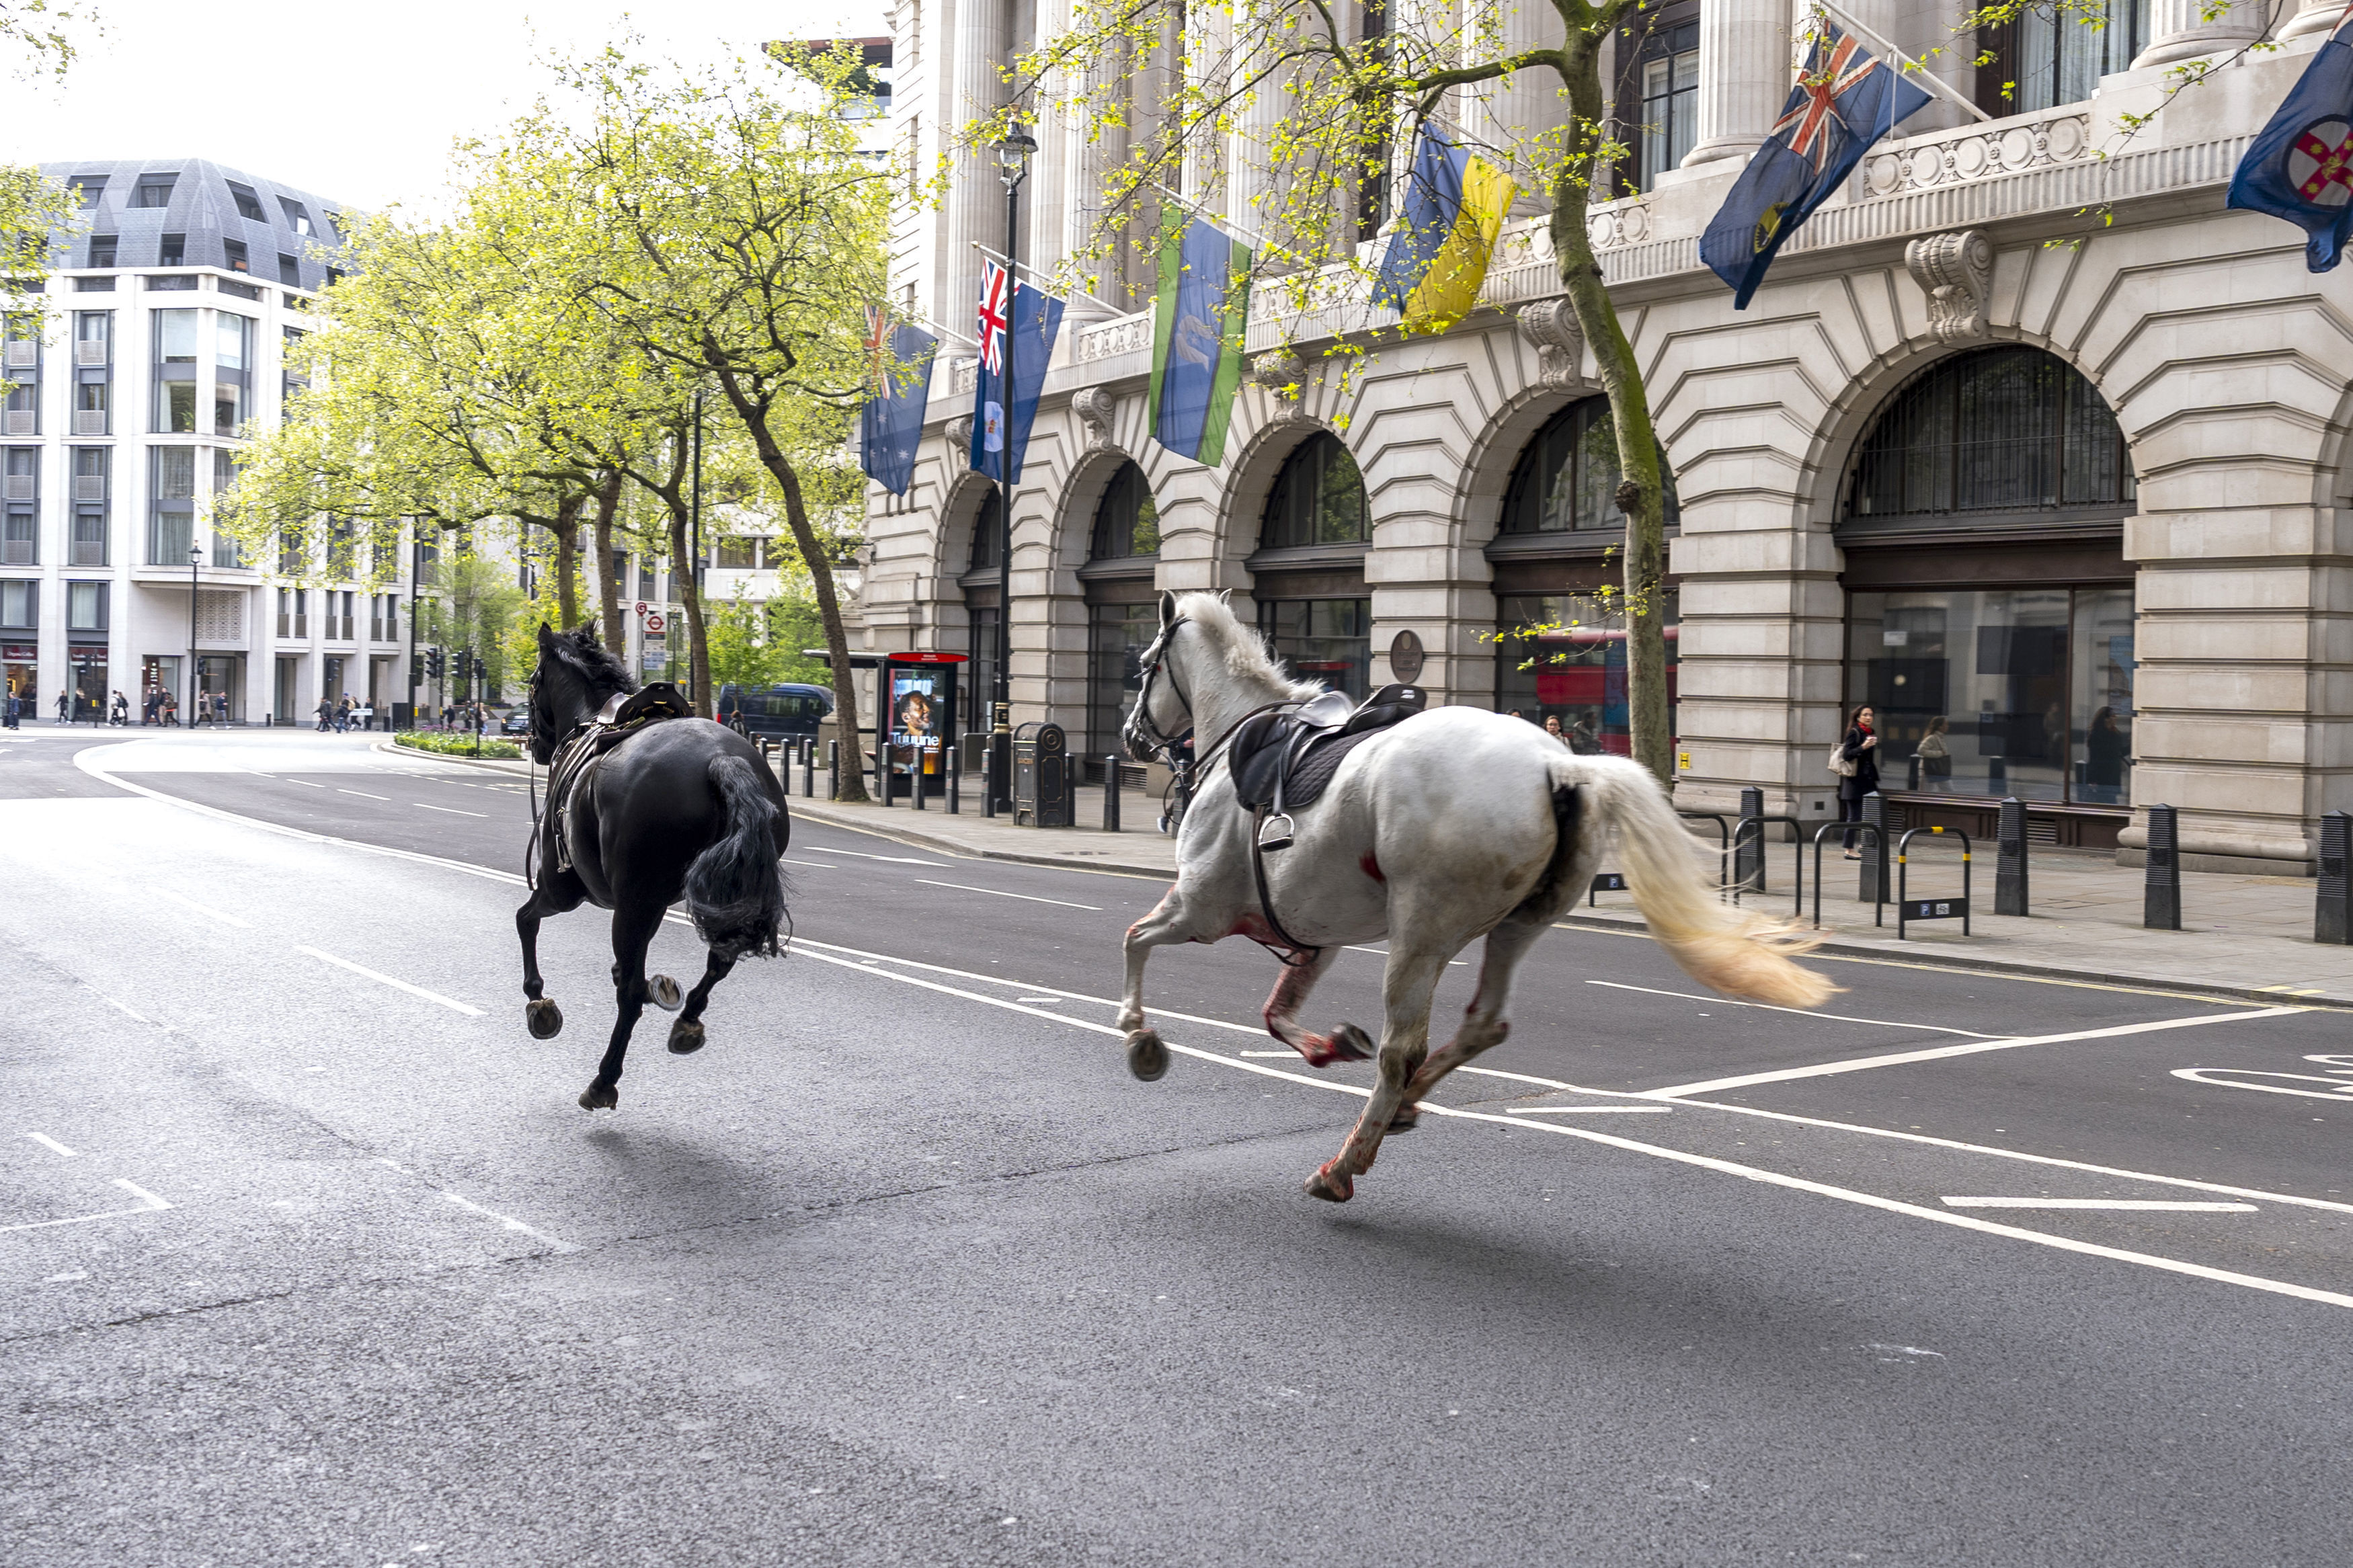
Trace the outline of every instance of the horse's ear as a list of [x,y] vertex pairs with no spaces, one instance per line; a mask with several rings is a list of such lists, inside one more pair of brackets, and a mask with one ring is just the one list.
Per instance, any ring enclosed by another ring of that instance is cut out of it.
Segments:
[[549,623],[543,619],[538,629],[537,638],[538,644],[543,651],[548,648],[554,640],[554,635]]
[[1159,611],[1160,628],[1165,632],[1176,620],[1176,594],[1172,591],[1164,590],[1160,597]]

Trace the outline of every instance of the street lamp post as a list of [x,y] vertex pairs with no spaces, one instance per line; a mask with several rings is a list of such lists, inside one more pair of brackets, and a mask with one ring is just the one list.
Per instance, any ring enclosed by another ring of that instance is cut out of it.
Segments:
[[201,534],[192,521],[192,539],[189,552],[191,574],[191,602],[185,713],[187,725],[192,730],[195,726],[197,715],[196,700],[199,690],[197,669],[197,630],[198,574],[202,554]]
[[[999,454],[999,490],[1000,509],[998,622],[992,698],[994,736],[991,750],[991,791],[1000,811],[1011,811],[1011,735],[1009,689],[1010,633],[1010,528],[1013,500],[1009,419]],[[1007,192],[1007,338],[998,390],[1009,416],[1013,348],[1012,305],[1018,284],[1018,193],[1038,144],[1032,137],[1017,128],[997,144],[1000,177]]]

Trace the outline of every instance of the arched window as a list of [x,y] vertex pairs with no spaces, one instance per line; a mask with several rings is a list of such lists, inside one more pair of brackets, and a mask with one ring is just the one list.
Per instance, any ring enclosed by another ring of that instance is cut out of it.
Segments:
[[986,494],[974,523],[968,571],[989,569],[999,565],[1004,514],[1001,492],[992,487]]
[[1878,524],[1956,516],[1998,517],[2004,514],[2114,516],[2135,499],[2135,483],[2121,430],[2099,393],[2068,364],[2038,348],[2010,346],[1974,351],[1938,363],[1899,390],[1860,447],[1849,492],[1847,522]]
[[1157,555],[1160,547],[1156,507],[1140,468],[1128,461],[1114,474],[1099,504],[1094,517],[1090,560],[1103,561]]
[[[1626,519],[1614,499],[1622,476],[1608,398],[1596,395],[1563,408],[1532,438],[1516,465],[1508,490],[1500,532],[1515,535],[1625,528]],[[1662,448],[1658,457],[1663,483],[1665,521],[1671,524],[1679,521],[1679,505]]]
[[1263,550],[1368,541],[1368,507],[1360,471],[1349,450],[1332,434],[1320,432],[1298,447],[1286,460],[1277,479],[1266,508],[1260,543]]

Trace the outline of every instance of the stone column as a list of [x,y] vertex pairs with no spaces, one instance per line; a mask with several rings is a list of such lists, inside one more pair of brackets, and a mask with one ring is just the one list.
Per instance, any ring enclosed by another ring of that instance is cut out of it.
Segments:
[[[975,318],[982,258],[975,241],[1001,251],[1004,244],[1004,193],[993,155],[979,151],[956,154],[946,196],[943,234],[946,252],[940,259],[934,318],[950,330],[969,336]],[[1002,89],[998,73],[1007,47],[1006,0],[955,0],[946,123],[938,130],[943,146],[948,145],[972,121],[998,105]]]
[[2134,69],[2166,65],[2238,48],[2262,37],[2269,7],[2246,0],[2241,0],[2217,20],[2210,23],[2202,20],[2203,0],[2151,0],[2151,45],[2132,62]]
[[[1696,145],[1682,163],[1687,169],[1720,159],[1745,159],[1763,142],[1791,88],[1790,9],[1787,0],[1717,0],[1701,8]],[[2163,3],[2195,5],[2196,0],[2159,0]]]
[[2277,37],[2283,41],[2316,33],[2325,34],[2332,30],[2344,13],[2344,6],[2336,0],[2304,0],[2301,8],[2278,30]]
[[[1548,195],[1539,187],[1531,169],[1547,162],[1535,149],[1549,144],[1567,118],[1558,76],[1549,67],[1520,71],[1505,80],[1462,89],[1461,110],[1463,128],[1485,145],[1474,149],[1493,160],[1498,149],[1512,156],[1513,173],[1520,186],[1513,206],[1515,216],[1549,210]],[[1474,40],[1492,35],[1500,53],[1560,45],[1564,35],[1558,14],[1546,0],[1467,0],[1465,27]],[[1604,83],[1612,80],[1605,60]]]

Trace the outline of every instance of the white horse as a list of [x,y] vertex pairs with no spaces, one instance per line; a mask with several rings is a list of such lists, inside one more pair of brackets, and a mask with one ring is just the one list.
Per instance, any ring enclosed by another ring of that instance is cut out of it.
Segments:
[[[1625,758],[1580,755],[1526,721],[1461,706],[1430,709],[1356,745],[1314,805],[1292,810],[1293,843],[1263,857],[1271,912],[1261,904],[1251,862],[1253,826],[1219,752],[1237,724],[1254,711],[1314,697],[1322,688],[1291,681],[1219,595],[1163,595],[1160,633],[1144,658],[1142,685],[1124,733],[1131,754],[1145,761],[1191,730],[1204,774],[1179,827],[1176,883],[1125,935],[1125,988],[1119,1020],[1134,1075],[1148,1081],[1166,1072],[1169,1053],[1145,1021],[1142,976],[1152,947],[1245,935],[1283,956],[1286,964],[1262,1014],[1269,1031],[1315,1067],[1377,1055],[1353,1024],[1319,1036],[1298,1026],[1300,1005],[1344,946],[1388,939],[1377,1088],[1341,1151],[1305,1184],[1312,1196],[1346,1202],[1387,1132],[1412,1127],[1422,1100],[1447,1074],[1504,1039],[1513,972],[1537,938],[1588,887],[1612,827],[1631,892],[1653,935],[1692,977],[1728,995],[1784,1005],[1816,1006],[1837,988],[1788,956],[1813,945],[1792,927],[1723,904],[1697,866],[1693,840],[1650,773]],[[1475,994],[1454,1037],[1433,1057],[1427,1053],[1433,990],[1449,959],[1482,935],[1486,941]]]

